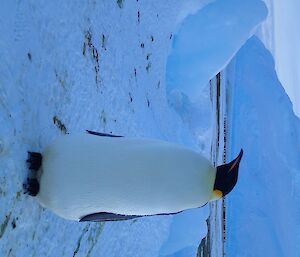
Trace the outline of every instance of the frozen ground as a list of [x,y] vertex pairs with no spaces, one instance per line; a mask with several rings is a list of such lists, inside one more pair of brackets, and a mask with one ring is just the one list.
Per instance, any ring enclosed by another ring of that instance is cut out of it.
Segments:
[[[6,1],[1,4],[0,15],[0,60],[0,138],[1,142],[0,167],[0,256],[131,256],[157,257],[161,248],[161,255],[173,254],[173,248],[162,248],[164,242],[173,241],[169,236],[172,225],[184,217],[149,218],[126,222],[99,224],[81,224],[60,219],[48,211],[40,207],[34,199],[22,194],[22,185],[27,175],[25,163],[27,150],[39,150],[58,135],[67,132],[78,132],[87,129],[125,135],[158,138],[183,144],[194,148],[198,147],[188,128],[173,110],[169,108],[166,99],[164,78],[167,56],[176,23],[188,13],[207,1],[188,1],[184,4],[194,3],[192,9],[173,1],[144,2],[140,1],[88,1],[83,5],[81,1],[70,1],[62,3],[58,1]],[[207,209],[204,208],[193,214],[198,233],[192,226],[193,244],[198,243],[206,232]],[[182,234],[189,233],[192,225],[183,228]],[[187,245],[177,245],[179,250]]]

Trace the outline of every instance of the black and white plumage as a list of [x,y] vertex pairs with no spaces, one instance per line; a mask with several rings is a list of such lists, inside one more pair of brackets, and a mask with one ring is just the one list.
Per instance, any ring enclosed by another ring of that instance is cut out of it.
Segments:
[[[221,198],[223,188],[215,188],[218,168],[213,167],[209,161],[200,154],[185,147],[164,141],[141,138],[127,138],[88,131],[89,134],[66,135],[58,138],[42,151],[42,165],[38,171],[39,191],[36,196],[40,204],[66,219],[82,221],[94,221],[125,220],[143,216],[169,214],[177,213],[187,209],[201,207],[217,196]],[[239,157],[231,163],[229,168],[225,165],[221,166],[223,172],[237,172],[242,154],[242,150]]]

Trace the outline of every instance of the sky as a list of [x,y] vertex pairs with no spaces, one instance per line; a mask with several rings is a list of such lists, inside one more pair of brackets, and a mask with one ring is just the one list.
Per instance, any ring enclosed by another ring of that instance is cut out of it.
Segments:
[[273,2],[274,41],[274,48],[273,52],[275,60],[275,65],[279,79],[284,87],[292,102],[294,111],[299,118],[300,116],[300,92],[299,88],[300,84],[300,33],[299,24],[300,20],[299,15],[300,5],[300,1],[296,0],[277,0]]

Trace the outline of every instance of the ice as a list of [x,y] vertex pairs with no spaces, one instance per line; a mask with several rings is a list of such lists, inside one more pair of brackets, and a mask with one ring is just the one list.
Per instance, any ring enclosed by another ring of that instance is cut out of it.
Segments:
[[226,254],[230,256],[262,256],[266,253],[270,256],[285,256],[294,257],[299,256],[299,238],[300,224],[299,220],[300,208],[298,203],[300,199],[299,186],[300,161],[299,157],[300,149],[300,121],[293,113],[292,104],[279,81],[275,71],[274,60],[270,53],[256,37],[249,40],[242,48],[229,66],[228,72],[232,74],[229,85],[231,107],[229,112],[231,115],[229,123],[230,131],[230,152],[231,158],[242,147],[245,153],[240,167],[239,180],[235,189],[226,199],[227,210],[226,241]]
[[195,209],[191,210],[188,210],[173,217],[172,222],[170,226],[170,231],[169,236],[161,248],[159,253],[159,257],[168,257],[172,256],[177,257],[193,257],[197,255],[197,250],[202,238],[206,236],[207,230],[206,224],[203,224],[202,220],[207,218],[208,213],[204,213],[202,209]]
[[244,1],[236,0],[219,0],[211,3],[199,11],[195,14],[188,17],[183,21],[176,34],[173,43],[173,47],[169,56],[167,64],[167,91],[170,92],[175,89],[179,90],[185,94],[194,102],[198,99],[201,94],[201,90],[207,85],[208,81],[226,66],[234,55],[250,36],[254,33],[257,26],[267,15],[267,10],[264,3],[259,0],[248,0]]

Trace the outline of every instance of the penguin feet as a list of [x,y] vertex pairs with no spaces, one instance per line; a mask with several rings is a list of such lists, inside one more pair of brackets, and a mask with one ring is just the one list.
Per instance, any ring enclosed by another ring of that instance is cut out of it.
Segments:
[[[36,152],[29,152],[28,150],[28,158],[26,162],[28,163],[28,168],[32,171],[36,172],[40,169],[42,162],[42,156],[40,153]],[[27,182],[23,184],[24,193],[29,195],[31,196],[35,196],[38,194],[39,190],[39,183],[37,179],[35,178],[31,178],[27,178]],[[33,174],[34,177],[37,175],[35,174]]]
[[29,164],[29,169],[34,171],[38,171],[41,166],[42,162],[42,155],[40,153],[36,152],[29,152],[28,150],[28,158],[26,162]]
[[37,179],[33,179],[27,178],[27,183],[24,183],[23,185],[24,193],[29,195],[32,196],[36,196],[38,194],[39,190],[39,183]]

